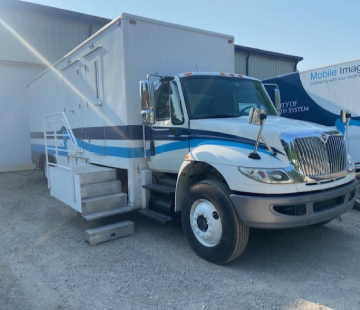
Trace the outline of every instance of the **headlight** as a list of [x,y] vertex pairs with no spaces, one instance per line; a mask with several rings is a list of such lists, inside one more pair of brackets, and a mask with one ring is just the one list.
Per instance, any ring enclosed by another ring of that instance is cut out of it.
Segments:
[[355,165],[350,155],[348,153],[347,157],[348,161],[348,166],[347,170],[350,174],[351,173],[355,171]]
[[257,181],[267,183],[279,183],[286,184],[293,183],[293,181],[291,177],[282,169],[259,169],[253,168],[239,167],[239,171],[244,174],[244,175]]

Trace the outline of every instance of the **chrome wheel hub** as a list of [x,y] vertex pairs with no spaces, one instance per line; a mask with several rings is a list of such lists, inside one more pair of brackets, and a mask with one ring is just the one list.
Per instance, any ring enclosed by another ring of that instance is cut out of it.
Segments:
[[207,200],[199,199],[193,203],[190,212],[190,222],[192,230],[195,236],[199,242],[208,247],[212,247],[219,243],[222,235],[222,226],[221,219],[215,207],[212,203]]

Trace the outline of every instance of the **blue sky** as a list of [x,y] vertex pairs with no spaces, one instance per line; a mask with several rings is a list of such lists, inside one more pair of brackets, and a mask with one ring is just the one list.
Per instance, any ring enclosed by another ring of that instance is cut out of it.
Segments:
[[235,43],[240,45],[303,57],[304,59],[298,66],[299,71],[337,63],[348,60],[360,58],[360,41],[359,37],[360,27],[360,0],[210,0],[184,0],[178,1],[162,0],[49,0],[28,0],[26,1],[112,19],[125,12],[146,17],[235,36]]

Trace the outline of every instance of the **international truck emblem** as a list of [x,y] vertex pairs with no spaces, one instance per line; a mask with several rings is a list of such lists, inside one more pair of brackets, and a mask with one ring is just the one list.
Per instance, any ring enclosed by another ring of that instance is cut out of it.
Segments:
[[328,139],[328,134],[327,136],[325,132],[323,132],[321,138],[323,143],[326,144],[326,143]]

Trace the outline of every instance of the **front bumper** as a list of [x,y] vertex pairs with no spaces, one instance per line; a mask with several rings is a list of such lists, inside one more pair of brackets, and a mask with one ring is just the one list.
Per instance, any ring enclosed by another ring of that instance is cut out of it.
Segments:
[[[311,225],[327,221],[335,218],[353,208],[356,198],[356,189],[357,181],[355,178],[353,181],[344,185],[324,191],[313,193],[304,193],[300,195],[287,196],[271,196],[263,197],[232,194],[230,197],[242,222],[248,227],[259,228],[273,229],[298,227]],[[292,209],[295,210],[293,215],[289,215]]]

